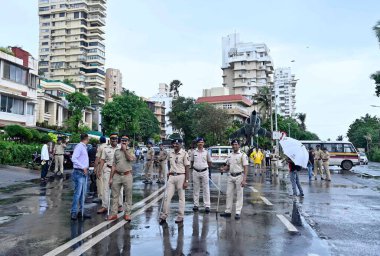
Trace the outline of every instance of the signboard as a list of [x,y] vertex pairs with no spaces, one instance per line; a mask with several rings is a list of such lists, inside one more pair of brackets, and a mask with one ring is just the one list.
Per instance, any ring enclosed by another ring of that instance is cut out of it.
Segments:
[[287,136],[288,135],[284,132],[278,131],[274,131],[272,135],[272,139],[275,140],[281,140],[282,138]]

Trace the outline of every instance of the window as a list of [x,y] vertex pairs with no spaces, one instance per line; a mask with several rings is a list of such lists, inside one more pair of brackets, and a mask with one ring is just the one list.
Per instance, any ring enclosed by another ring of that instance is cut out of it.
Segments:
[[7,100],[7,96],[1,95],[0,110],[2,112],[6,112]]
[[247,63],[245,61],[241,61],[241,65],[245,65]]
[[43,46],[48,45],[50,44],[47,42],[42,42],[42,44]]
[[41,7],[40,6],[39,11],[48,11],[49,9],[49,7]]
[[44,19],[50,19],[50,15],[42,15],[41,18]]
[[59,17],[65,17],[65,13],[59,13]]
[[4,62],[4,65],[3,78],[19,83],[26,85],[27,85],[27,71],[24,69],[15,65],[11,64],[7,62]]
[[41,52],[48,52],[49,50],[49,48],[41,48]]
[[344,153],[354,153],[355,151],[351,144],[344,144]]
[[212,149],[211,150],[211,154],[210,152],[211,156],[219,156],[219,149],[218,148],[214,148]]
[[49,0],[39,0],[40,3],[49,3]]
[[49,35],[45,35],[44,34],[43,39],[48,39],[49,37]]
[[74,19],[78,19],[80,14],[79,12],[74,12]]
[[51,30],[48,29],[41,29],[41,33],[47,33]]
[[223,109],[232,109],[232,104],[223,104]]
[[46,23],[42,23],[42,26],[50,26],[50,22],[44,22]]

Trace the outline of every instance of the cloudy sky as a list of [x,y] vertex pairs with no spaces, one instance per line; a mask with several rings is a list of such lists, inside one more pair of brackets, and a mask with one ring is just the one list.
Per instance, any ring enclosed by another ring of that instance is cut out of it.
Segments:
[[[357,1],[353,0],[292,0],[288,1],[272,0],[237,0],[233,1],[217,0],[159,0],[108,0],[106,36],[106,66],[122,70],[124,87],[136,91],[140,96],[150,97],[157,91],[159,82],[169,83],[172,79],[180,79],[184,85],[179,91],[183,96],[200,97],[203,88],[221,86],[221,37],[234,32],[238,32],[242,41],[264,43],[270,48],[275,67],[291,67],[299,80],[297,87],[297,112],[307,112],[307,128],[316,133],[323,139],[334,139],[341,134],[345,135],[349,125],[354,119],[367,113],[379,115],[380,108],[374,108],[369,105],[380,105],[380,99],[374,96],[374,86],[368,75],[380,68],[380,49],[371,27],[380,19],[380,1],[374,0]],[[0,11],[0,45],[19,45],[38,57],[38,23],[37,0],[13,0],[3,2]]]

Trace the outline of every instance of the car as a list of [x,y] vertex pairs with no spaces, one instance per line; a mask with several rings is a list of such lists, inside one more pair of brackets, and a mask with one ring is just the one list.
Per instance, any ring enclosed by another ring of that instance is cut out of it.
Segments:
[[365,153],[363,152],[358,153],[360,154],[360,164],[368,165],[368,159]]
[[219,165],[226,163],[228,154],[232,152],[232,147],[230,146],[213,146],[208,148],[209,153],[210,153],[212,164]]

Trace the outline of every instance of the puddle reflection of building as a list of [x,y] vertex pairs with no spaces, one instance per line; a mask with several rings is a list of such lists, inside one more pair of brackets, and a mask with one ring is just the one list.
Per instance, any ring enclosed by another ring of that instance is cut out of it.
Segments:
[[46,182],[41,182],[40,185],[39,202],[39,214],[44,214],[48,208],[48,204],[46,194],[46,189],[47,191],[46,184],[47,186]]
[[[152,186],[153,185],[145,184],[143,193],[144,197],[145,198],[146,198],[150,195],[152,194]],[[148,223],[152,217],[153,211],[153,206],[150,207],[145,210],[145,213],[146,223]]]
[[199,221],[198,214],[196,211],[193,216],[193,231],[191,244],[191,248],[190,255],[209,255],[209,253],[207,250],[207,239],[209,228],[209,214],[207,214],[203,215],[201,236],[199,236]]
[[220,254],[222,255],[245,255],[244,250],[243,239],[244,231],[244,227],[242,226],[240,221],[236,221],[231,219],[226,219],[224,238],[225,242],[225,247],[221,247],[227,249]]
[[61,178],[57,179],[55,179],[51,184],[50,182],[51,187],[49,195],[50,195],[49,197],[51,201],[52,205],[51,206],[52,208],[59,209],[58,207],[60,206],[62,201],[63,183],[63,179]]
[[130,231],[131,227],[130,224],[125,225],[119,229],[117,231],[115,235],[110,237],[110,247],[109,247],[111,251],[108,251],[108,254],[101,254],[104,255],[123,255],[127,256],[131,255],[131,238]]
[[[71,239],[73,239],[81,235],[84,231],[84,225],[83,227],[84,222],[79,220],[77,221],[71,221]],[[74,250],[79,247],[84,243],[84,240],[82,240],[72,246],[73,251]]]
[[[170,240],[170,232],[169,228],[167,224],[163,224],[163,239],[164,255],[167,256],[182,256],[184,255],[183,251],[184,241],[184,229],[183,225],[178,225],[178,231],[177,244],[175,249],[172,248]],[[173,229],[173,234],[174,232],[174,227]]]

